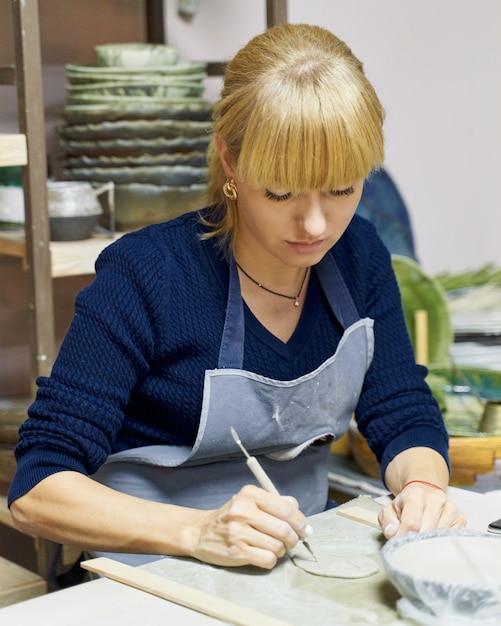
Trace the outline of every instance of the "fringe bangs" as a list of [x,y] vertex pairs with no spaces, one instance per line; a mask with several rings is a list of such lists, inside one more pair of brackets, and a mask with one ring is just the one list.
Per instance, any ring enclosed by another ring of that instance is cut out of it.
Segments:
[[350,102],[334,105],[336,98],[322,98],[304,91],[293,93],[282,90],[280,94],[260,94],[250,115],[238,158],[239,175],[250,185],[256,188],[281,189],[296,193],[318,190],[341,189],[367,177],[371,171],[381,167],[384,157],[381,110],[366,103],[360,113],[361,103]]

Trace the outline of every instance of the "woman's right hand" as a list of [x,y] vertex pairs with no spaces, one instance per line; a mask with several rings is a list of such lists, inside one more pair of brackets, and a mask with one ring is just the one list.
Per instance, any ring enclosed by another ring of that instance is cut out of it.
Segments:
[[292,497],[271,494],[256,486],[248,485],[242,488],[233,498],[218,510],[208,511],[202,516],[192,556],[202,561],[218,565],[231,566],[253,565],[267,569],[273,568],[279,558],[295,546],[300,537],[306,537],[311,531],[305,517],[299,510],[297,501]]
[[12,503],[11,512],[17,528],[23,532],[56,542],[77,545],[83,550],[192,557],[212,564],[228,566],[254,565],[270,570],[280,557],[295,546],[299,537],[308,536],[308,525],[294,498],[271,494],[256,486],[247,485],[220,509],[208,511],[150,501],[115,491],[77,472],[64,471],[52,474]]

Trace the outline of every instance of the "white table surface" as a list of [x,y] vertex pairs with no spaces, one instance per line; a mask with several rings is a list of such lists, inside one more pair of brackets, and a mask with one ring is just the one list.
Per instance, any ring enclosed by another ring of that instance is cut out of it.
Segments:
[[[208,626],[222,623],[218,620],[206,616],[122,584],[106,579],[100,579],[16,604],[0,609],[0,625],[5,626],[20,626],[31,624],[38,626],[139,626],[156,623],[189,626]],[[449,488],[449,496],[463,511],[469,520],[468,527],[476,530],[485,531],[488,523],[501,516],[501,491],[482,494],[456,488]],[[395,620],[390,626],[408,624],[395,613]],[[360,524],[356,522],[350,522],[359,530]],[[308,626],[315,624],[314,614]],[[384,496],[376,500],[384,503]]]

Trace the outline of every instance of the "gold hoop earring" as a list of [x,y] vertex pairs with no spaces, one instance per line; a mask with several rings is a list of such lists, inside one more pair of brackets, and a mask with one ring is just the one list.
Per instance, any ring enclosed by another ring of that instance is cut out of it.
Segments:
[[234,179],[230,178],[223,185],[222,190],[224,195],[229,199],[234,201],[237,200],[238,194],[236,185]]

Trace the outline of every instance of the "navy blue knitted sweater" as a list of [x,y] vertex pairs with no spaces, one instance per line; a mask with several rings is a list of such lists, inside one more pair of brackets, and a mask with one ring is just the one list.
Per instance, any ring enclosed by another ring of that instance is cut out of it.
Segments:
[[[225,313],[229,275],[228,264],[212,240],[201,240],[199,235],[204,229],[196,213],[189,213],[169,222],[152,225],[122,237],[103,251],[96,263],[96,279],[77,296],[75,315],[49,378],[39,377],[37,396],[21,429],[16,454],[18,466],[9,494],[9,501],[15,500],[48,475],[63,469],[93,475],[111,453],[139,446],[156,444],[193,445],[198,426],[205,370],[216,368]],[[342,238],[331,250],[361,316],[374,318],[375,348],[374,360],[367,373],[356,413],[358,425],[382,464],[382,473],[393,457],[408,447],[425,446],[438,450],[447,460],[447,434],[437,405],[424,380],[426,369],[416,364],[402,313],[399,293],[388,252],[369,223],[356,215]],[[268,332],[245,306],[246,334],[243,368],[279,380],[291,380],[313,370],[333,354],[340,339],[340,328],[325,301],[313,271],[302,316],[296,331],[286,345]]]

